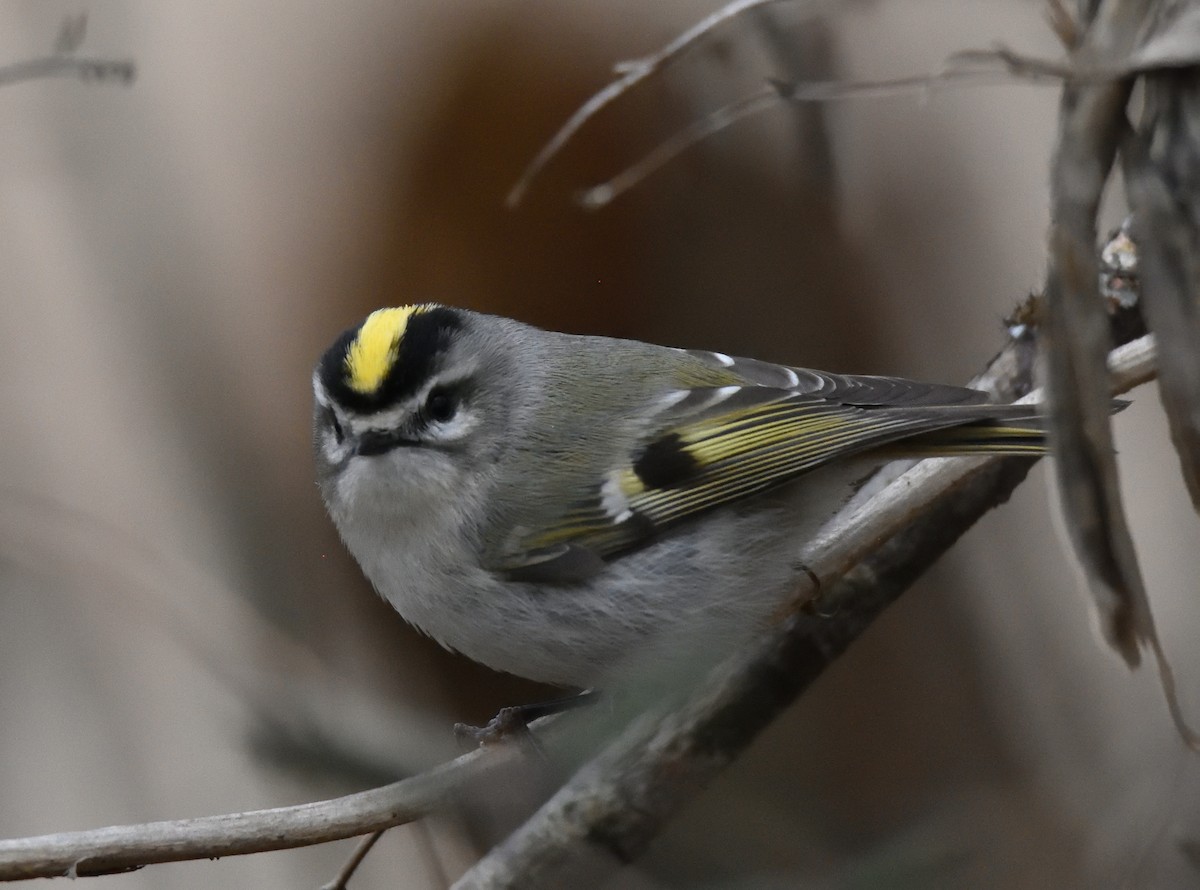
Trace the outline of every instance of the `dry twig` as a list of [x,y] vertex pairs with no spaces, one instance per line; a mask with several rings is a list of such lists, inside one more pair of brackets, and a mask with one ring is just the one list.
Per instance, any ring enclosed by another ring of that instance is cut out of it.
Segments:
[[0,882],[43,877],[80,877],[132,870],[153,863],[215,858],[306,846],[361,835],[402,824],[451,805],[460,787],[512,764],[522,756],[517,749],[502,746],[475,751],[416,776],[380,788],[327,801],[242,813],[113,827],[0,841]]
[[[521,174],[506,198],[506,203],[511,209],[520,203],[532,182],[546,165],[592,117],[642,81],[666,68],[688,49],[720,26],[750,10],[781,2],[784,0],[733,0],[680,34],[663,47],[646,57],[621,63],[614,67],[619,77],[583,103],[539,151]],[[832,5],[828,0],[790,0],[811,9],[811,14],[815,15]]]
[[86,14],[65,17],[56,38],[52,55],[0,66],[0,87],[27,81],[52,77],[74,77],[87,81],[117,81],[124,84],[132,83],[136,74],[136,67],[132,61],[124,60],[89,59],[80,58],[74,55],[81,45],[86,34],[87,20]]
[[349,882],[358,867],[383,834],[385,830],[377,830],[361,838],[351,855],[333,880],[323,885],[319,890],[347,890]]

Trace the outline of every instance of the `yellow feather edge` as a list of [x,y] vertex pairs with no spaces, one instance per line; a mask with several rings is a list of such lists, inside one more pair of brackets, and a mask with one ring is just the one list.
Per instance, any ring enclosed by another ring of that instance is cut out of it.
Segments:
[[[618,487],[632,509],[659,526],[767,488],[823,462],[824,458],[855,449],[856,443],[886,435],[886,430],[907,425],[906,418],[866,414],[849,417],[836,407],[805,406],[800,411],[793,405],[766,405],[748,412],[731,412],[676,428],[685,451],[698,461],[699,476],[691,482],[676,488],[649,490],[630,466],[617,473]],[[1027,426],[982,422],[923,433],[872,449],[880,458],[949,456],[987,453],[1036,456],[1047,452],[1045,442],[1030,441],[1045,436],[1034,420]],[[600,553],[627,546],[626,536],[597,503],[577,506],[555,527],[527,543],[534,547],[581,539]]]

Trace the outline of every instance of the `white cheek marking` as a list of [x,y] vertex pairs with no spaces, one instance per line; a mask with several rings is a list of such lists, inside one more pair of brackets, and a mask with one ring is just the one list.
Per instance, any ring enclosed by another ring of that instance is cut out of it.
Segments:
[[453,441],[465,438],[479,426],[480,420],[479,416],[462,408],[461,407],[452,419],[443,423],[433,423],[428,428],[426,434],[429,438],[439,441]]
[[327,393],[319,377],[320,376],[315,370],[312,377],[312,384],[315,400],[323,407],[330,407],[330,402]]
[[338,443],[335,436],[331,430],[325,430],[322,434],[322,449],[326,458],[330,463],[335,465],[341,462],[347,454],[348,449],[345,443]]

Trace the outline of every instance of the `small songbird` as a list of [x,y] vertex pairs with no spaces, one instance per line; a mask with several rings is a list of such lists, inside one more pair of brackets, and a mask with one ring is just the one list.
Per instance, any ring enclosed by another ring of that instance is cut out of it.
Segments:
[[406,620],[447,647],[498,670],[553,684],[580,687],[603,685],[624,665],[723,655],[748,641],[788,601],[805,569],[796,562],[802,546],[841,507],[872,468],[893,457],[991,453],[1042,454],[1046,446],[1036,407],[991,404],[978,390],[885,377],[840,375],[634,341],[549,332],[509,319],[433,304],[380,309],[338,337],[314,369],[314,446],[319,482],[329,514],[370,581]]

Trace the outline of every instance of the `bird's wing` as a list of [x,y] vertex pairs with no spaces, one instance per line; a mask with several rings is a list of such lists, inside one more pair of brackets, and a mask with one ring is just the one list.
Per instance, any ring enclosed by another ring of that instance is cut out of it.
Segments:
[[603,567],[605,561],[647,543],[669,527],[713,509],[762,492],[837,459],[886,447],[890,454],[916,456],[974,453],[1043,453],[1044,439],[1032,407],[987,404],[984,394],[966,388],[923,384],[896,378],[834,375],[711,354],[715,362],[736,371],[744,383],[673,390],[646,408],[644,430],[628,453],[596,478],[586,479],[566,510],[553,521],[537,529],[516,529],[507,541],[498,568],[514,576],[533,580],[564,581],[586,578]]

